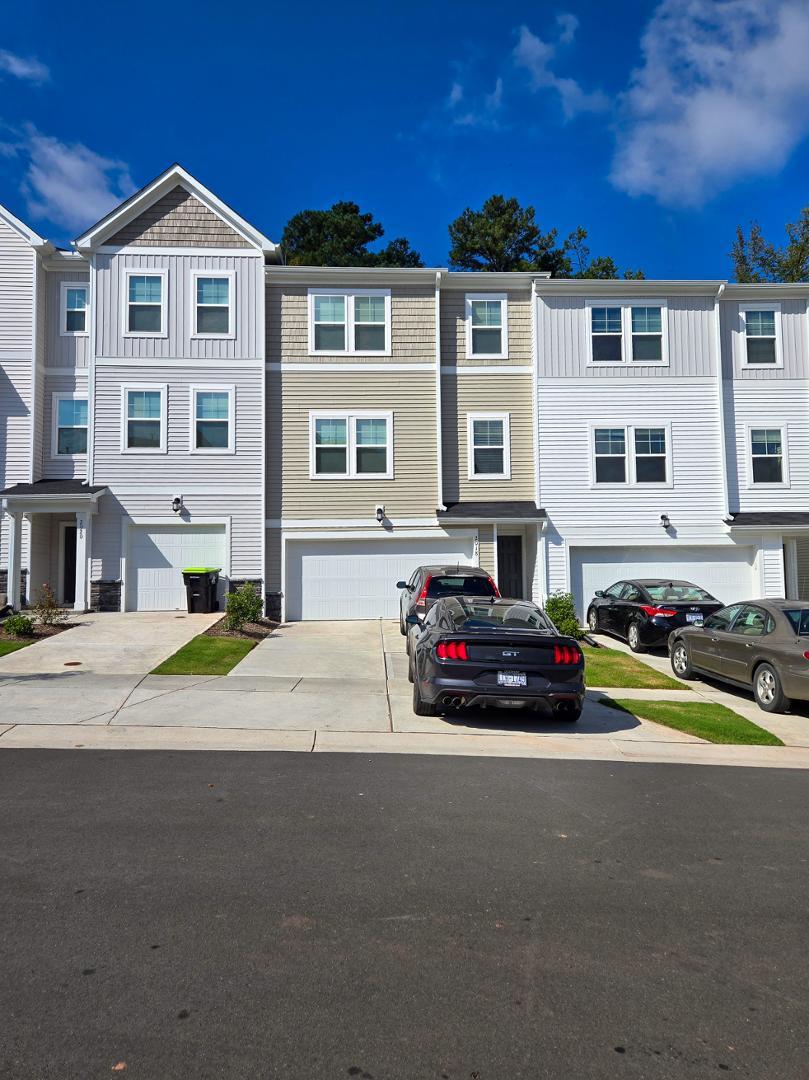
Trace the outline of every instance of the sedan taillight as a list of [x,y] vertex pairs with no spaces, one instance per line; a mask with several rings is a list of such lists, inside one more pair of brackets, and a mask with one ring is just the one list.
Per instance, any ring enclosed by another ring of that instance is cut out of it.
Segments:
[[564,645],[562,646],[556,645],[554,648],[554,657],[553,662],[556,664],[568,665],[580,663],[581,658],[581,653],[576,647]]
[[672,617],[678,614],[676,610],[662,608],[644,605],[641,605],[641,609],[648,617],[652,618],[657,616],[668,617]]
[[451,642],[439,642],[436,647],[436,654],[439,659],[460,660],[465,661],[469,659],[466,642]]

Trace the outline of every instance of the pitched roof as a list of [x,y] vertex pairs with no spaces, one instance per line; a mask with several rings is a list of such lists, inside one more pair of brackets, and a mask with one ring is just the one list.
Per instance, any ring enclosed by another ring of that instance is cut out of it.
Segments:
[[0,218],[11,228],[16,232],[28,243],[33,247],[38,248],[50,248],[51,246],[48,241],[37,234],[28,226],[14,215],[7,208],[0,204]]
[[437,519],[442,520],[453,519],[498,521],[513,520],[544,520],[548,515],[532,501],[506,500],[507,501],[464,502],[448,503],[446,509],[437,511]]

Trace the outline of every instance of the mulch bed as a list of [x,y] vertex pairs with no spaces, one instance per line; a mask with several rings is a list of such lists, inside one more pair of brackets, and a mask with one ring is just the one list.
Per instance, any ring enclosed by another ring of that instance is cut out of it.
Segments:
[[39,624],[35,624],[33,633],[29,636],[20,637],[12,635],[6,632],[3,625],[0,625],[0,640],[9,641],[37,641],[54,636],[64,631],[72,628],[79,624],[63,623],[58,625],[44,626]]
[[226,630],[224,617],[203,633],[208,636],[234,638],[259,641],[269,636],[281,624],[268,619],[263,619],[259,622],[253,622],[245,623],[241,631]]

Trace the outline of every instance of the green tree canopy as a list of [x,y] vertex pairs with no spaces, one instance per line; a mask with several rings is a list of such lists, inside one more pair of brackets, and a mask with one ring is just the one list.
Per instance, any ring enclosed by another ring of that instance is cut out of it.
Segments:
[[736,280],[740,282],[804,282],[809,280],[809,207],[804,207],[797,221],[786,223],[787,244],[779,247],[765,240],[758,222],[752,222],[748,236],[738,225],[735,239],[730,252]]
[[329,210],[304,210],[293,216],[286,225],[281,238],[281,247],[286,261],[289,265],[418,267],[423,265],[420,255],[410,247],[409,241],[403,238],[394,239],[378,252],[368,250],[369,246],[385,234],[382,225],[374,221],[372,213],[361,213],[358,204],[348,201],[336,202]]

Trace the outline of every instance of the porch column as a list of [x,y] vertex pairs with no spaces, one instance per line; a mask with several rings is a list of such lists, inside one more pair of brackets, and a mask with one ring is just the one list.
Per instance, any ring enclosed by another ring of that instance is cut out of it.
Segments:
[[8,573],[7,590],[8,602],[13,609],[18,610],[21,600],[20,589],[22,529],[23,514],[19,512],[9,512],[10,524],[8,538]]
[[88,588],[89,584],[89,560],[91,549],[90,543],[92,516],[88,511],[76,511],[76,576],[74,610],[81,612],[87,611],[89,604]]

